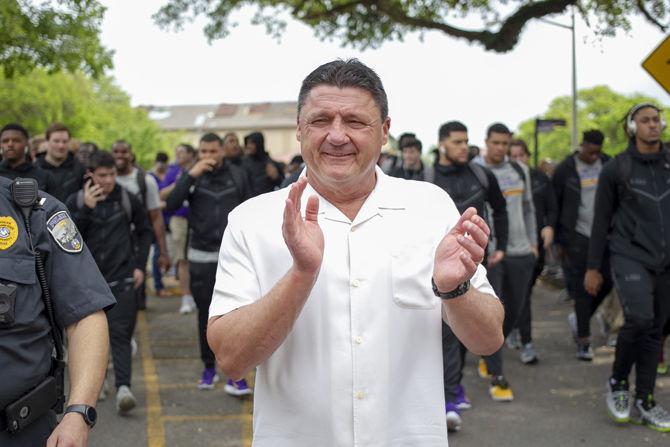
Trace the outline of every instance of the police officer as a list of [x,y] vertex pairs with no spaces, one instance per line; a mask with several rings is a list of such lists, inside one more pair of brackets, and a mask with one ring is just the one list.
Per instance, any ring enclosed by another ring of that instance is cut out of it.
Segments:
[[[108,341],[107,322],[103,310],[114,305],[115,301],[64,205],[41,191],[25,202],[26,206],[20,207],[17,202],[34,192],[24,179],[21,187],[6,178],[0,178],[0,366],[0,445],[4,447],[27,446],[86,445],[89,429],[95,424],[96,416],[94,408],[107,365]],[[66,330],[69,347],[69,395],[65,415],[57,426],[55,412],[50,408],[58,406],[58,381],[52,378],[58,371],[52,358],[55,340],[60,339],[60,327]]]
[[[206,332],[209,309],[215,282],[219,248],[224,231],[227,225],[228,213],[252,195],[247,174],[244,169],[226,161],[224,157],[223,142],[219,136],[209,132],[201,138],[198,151],[199,160],[186,174],[181,176],[166,201],[166,210],[170,212],[180,208],[187,200],[189,207],[188,221],[189,227],[189,240],[187,253],[190,275],[190,288],[198,310],[201,358],[205,367],[198,388],[205,390],[212,389],[217,378],[215,366],[215,358],[207,342]],[[229,393],[235,395],[250,394],[245,381],[234,382],[229,381],[224,389]]]

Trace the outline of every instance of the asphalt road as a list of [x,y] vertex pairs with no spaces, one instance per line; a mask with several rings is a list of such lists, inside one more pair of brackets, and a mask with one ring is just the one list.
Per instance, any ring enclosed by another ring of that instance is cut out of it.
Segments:
[[[486,381],[477,377],[475,356],[468,355],[464,384],[474,407],[463,413],[463,427],[461,431],[448,437],[451,447],[530,446],[568,446],[609,447],[650,445],[655,446],[670,446],[670,434],[661,434],[647,428],[632,425],[618,426],[609,420],[604,406],[605,384],[613,357],[613,349],[604,346],[604,337],[595,336],[596,357],[593,363],[577,362],[566,321],[571,304],[562,300],[555,289],[538,286],[533,296],[534,336],[541,362],[531,366],[524,365],[519,361],[517,352],[505,348],[505,370],[516,399],[510,403],[495,403],[488,396]],[[132,387],[139,405],[127,416],[119,416],[115,410],[113,393],[98,405],[99,423],[91,433],[89,445],[96,447],[142,446],[156,447],[169,446],[189,447],[210,446],[251,446],[252,400],[230,397],[223,392],[222,383],[213,391],[199,391],[195,386],[202,370],[197,343],[195,315],[178,315],[179,298],[149,298],[149,310],[140,313],[136,335],[140,350],[134,359]],[[670,376],[658,378],[656,400],[670,409]],[[113,386],[113,375],[110,370],[109,377]]]

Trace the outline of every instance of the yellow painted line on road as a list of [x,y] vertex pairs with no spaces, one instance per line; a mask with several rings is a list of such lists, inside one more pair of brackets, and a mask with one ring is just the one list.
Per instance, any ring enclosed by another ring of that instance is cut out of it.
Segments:
[[138,311],[137,325],[142,363],[147,413],[147,441],[148,447],[165,447],[166,441],[164,424],[161,417],[162,413],[159,386],[159,380],[154,360],[152,356],[150,343],[149,328],[144,311]]
[[182,422],[205,421],[214,421],[216,422],[234,420],[238,420],[243,422],[247,419],[251,419],[251,415],[243,414],[230,414],[228,415],[166,415],[161,417],[163,422]]

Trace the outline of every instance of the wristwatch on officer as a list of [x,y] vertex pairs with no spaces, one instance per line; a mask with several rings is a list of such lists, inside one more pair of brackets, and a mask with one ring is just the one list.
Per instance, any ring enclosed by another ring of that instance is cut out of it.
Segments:
[[86,424],[91,428],[95,426],[97,419],[97,412],[95,408],[84,404],[78,404],[74,405],[71,405],[66,408],[64,414],[71,413],[77,413],[81,414]]
[[469,290],[470,286],[470,282],[469,280],[462,283],[453,290],[449,292],[441,292],[439,291],[435,282],[433,278],[431,278],[432,286],[433,291],[435,295],[443,300],[447,300],[456,298],[465,294]]

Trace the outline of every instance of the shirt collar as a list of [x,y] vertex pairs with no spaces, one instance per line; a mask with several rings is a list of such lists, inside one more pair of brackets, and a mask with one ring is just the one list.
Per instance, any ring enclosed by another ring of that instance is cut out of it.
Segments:
[[[395,213],[406,210],[406,202],[403,194],[400,193],[396,180],[391,178],[383,172],[378,165],[375,169],[377,181],[375,187],[363,204],[353,222],[348,219],[339,209],[325,199],[308,184],[304,192],[301,206],[303,214],[305,209],[308,197],[316,194],[319,198],[319,215],[327,219],[348,224],[357,225],[369,220],[376,216],[382,217],[391,213]],[[307,167],[305,167],[301,173],[300,177],[307,176]]]

